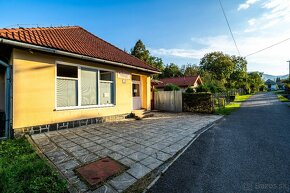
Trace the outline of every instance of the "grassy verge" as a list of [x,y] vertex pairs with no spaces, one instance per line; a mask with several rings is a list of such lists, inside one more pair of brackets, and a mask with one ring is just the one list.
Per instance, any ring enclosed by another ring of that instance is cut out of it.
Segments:
[[289,99],[284,96],[280,94],[277,94],[277,97],[279,101],[284,102],[290,102]]
[[253,95],[238,95],[235,97],[235,101],[227,105],[223,108],[219,108],[215,109],[215,114],[224,115],[228,115],[232,112],[240,107],[241,103],[245,101],[251,96]]
[[278,100],[282,102],[290,102],[290,100],[286,97],[288,93],[287,92],[282,90],[283,91],[279,90],[281,91],[274,91],[274,92],[277,96]]
[[57,173],[43,160],[39,157],[32,147],[25,138],[20,139],[0,141],[0,192],[5,193],[47,193],[63,193],[67,192],[66,181],[60,179]]

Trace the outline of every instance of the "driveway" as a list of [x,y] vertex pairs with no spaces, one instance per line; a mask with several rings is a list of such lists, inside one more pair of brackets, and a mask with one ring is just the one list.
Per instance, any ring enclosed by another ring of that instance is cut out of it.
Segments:
[[80,180],[74,172],[76,167],[89,163],[104,157],[108,156],[126,165],[130,169],[109,181],[93,192],[121,192],[152,171],[157,168],[171,158],[191,141],[199,130],[219,119],[221,116],[211,115],[203,115],[180,113],[181,114],[159,113],[155,113],[154,117],[138,121],[127,121],[107,123],[84,126],[78,128],[62,130],[40,134],[32,135],[32,139],[37,145],[43,154],[50,160],[67,179],[71,187],[71,191],[86,192],[91,192],[84,182]]
[[230,115],[206,132],[202,134],[168,170],[162,178],[153,186],[149,192],[156,193],[199,193],[204,192],[208,193],[257,192],[290,192],[290,108],[285,104],[279,102],[273,93],[265,93],[255,95],[242,105],[242,107]]

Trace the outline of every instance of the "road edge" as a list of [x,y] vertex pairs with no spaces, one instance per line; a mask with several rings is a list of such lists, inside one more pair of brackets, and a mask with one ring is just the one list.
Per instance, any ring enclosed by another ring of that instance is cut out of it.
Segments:
[[194,136],[192,140],[179,152],[163,170],[161,170],[160,174],[146,187],[142,193],[147,193],[156,183],[160,178],[161,176],[165,174],[167,170],[171,167],[176,160],[181,157],[181,156],[196,140],[204,133],[210,129],[218,123],[222,121],[224,117],[224,115],[223,114],[220,118],[209,124],[202,128],[198,131],[197,132],[196,136]]

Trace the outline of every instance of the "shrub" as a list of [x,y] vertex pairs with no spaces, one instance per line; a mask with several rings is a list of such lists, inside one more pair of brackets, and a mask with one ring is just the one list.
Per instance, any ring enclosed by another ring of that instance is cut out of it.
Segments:
[[216,85],[208,83],[209,84],[204,84],[199,86],[196,88],[196,92],[209,92],[214,93],[218,92],[219,89],[218,88]]
[[179,91],[180,89],[177,85],[173,84],[168,84],[164,87],[164,91]]
[[188,87],[185,92],[188,93],[194,93],[194,89],[189,87]]
[[201,85],[199,85],[196,89],[197,92],[210,92],[210,88],[205,84]]
[[209,113],[213,113],[213,107],[212,94],[210,93],[183,93],[182,95],[183,107],[183,111],[188,112],[192,112]]
[[232,103],[235,99],[235,95],[233,95],[229,96],[230,103],[231,101]]
[[290,83],[286,84],[285,85],[285,91],[290,94]]

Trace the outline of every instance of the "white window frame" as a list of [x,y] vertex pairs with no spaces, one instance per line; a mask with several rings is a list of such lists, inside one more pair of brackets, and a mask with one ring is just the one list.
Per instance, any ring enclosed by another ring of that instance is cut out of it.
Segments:
[[[61,61],[56,61],[55,64],[55,109],[56,111],[63,110],[85,109],[98,108],[111,107],[115,107],[116,105],[116,71],[114,70],[104,69],[106,68],[93,67],[85,65],[78,64],[65,62]],[[97,72],[98,78],[97,82],[98,88],[98,104],[96,105],[90,105],[82,106],[81,103],[81,70],[82,68],[94,70]],[[77,92],[78,97],[77,106],[62,107],[58,107],[57,104],[57,79],[65,79],[76,80],[78,81]],[[113,83],[114,95],[113,99],[114,103],[113,104],[109,104],[101,105],[100,102],[100,81],[104,82],[108,82]],[[78,71],[78,78],[62,77],[58,77],[57,74],[57,64],[77,67]],[[113,73],[113,80],[111,81],[105,81],[100,80],[100,73],[101,69],[103,71],[107,71]]]

